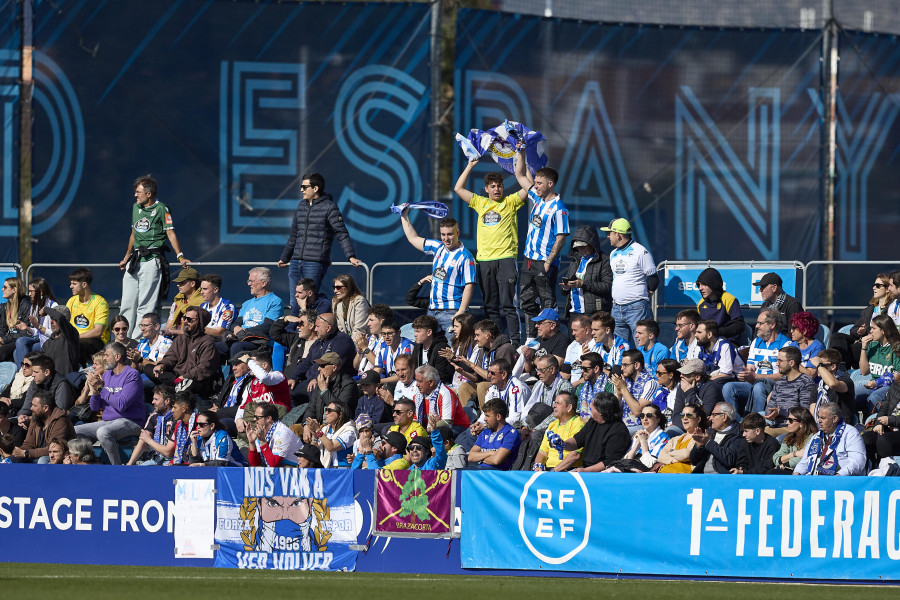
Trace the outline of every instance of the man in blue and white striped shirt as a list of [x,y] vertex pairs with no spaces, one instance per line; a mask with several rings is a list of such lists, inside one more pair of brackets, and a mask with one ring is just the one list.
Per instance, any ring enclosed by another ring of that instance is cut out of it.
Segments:
[[455,219],[447,217],[440,221],[440,241],[421,237],[417,233],[410,220],[407,207],[401,214],[401,222],[408,241],[417,249],[433,256],[432,286],[428,314],[436,318],[439,324],[449,337],[452,331],[452,321],[455,316],[463,314],[467,311],[474,290],[475,280],[475,262],[473,256],[459,241],[459,228]]
[[529,215],[529,223],[524,252],[525,260],[520,277],[520,306],[525,313],[529,339],[536,336],[536,328],[532,319],[544,308],[556,308],[556,289],[560,255],[569,232],[568,211],[556,190],[558,172],[554,169],[545,167],[536,171],[533,182],[525,166],[525,160],[518,160],[516,164],[516,177],[523,189],[528,189],[528,196],[532,204]]

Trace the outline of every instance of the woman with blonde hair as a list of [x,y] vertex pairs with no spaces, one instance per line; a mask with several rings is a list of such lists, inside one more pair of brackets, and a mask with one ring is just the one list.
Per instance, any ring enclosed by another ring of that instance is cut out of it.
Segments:
[[16,341],[20,333],[20,323],[23,329],[27,328],[28,318],[31,307],[31,300],[27,297],[24,283],[19,277],[12,277],[6,279],[2,287],[2,295],[6,302],[3,317],[0,321],[0,362],[12,361],[16,345]]
[[334,296],[332,300],[332,311],[335,317],[338,329],[352,337],[357,332],[367,334],[367,324],[369,304],[353,278],[347,274],[341,274],[334,279],[333,286]]

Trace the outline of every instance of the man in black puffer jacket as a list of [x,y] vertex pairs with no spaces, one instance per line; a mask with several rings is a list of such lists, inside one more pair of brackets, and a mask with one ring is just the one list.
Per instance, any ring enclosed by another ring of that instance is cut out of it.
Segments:
[[610,312],[612,305],[612,285],[613,277],[608,255],[600,251],[600,239],[595,226],[582,226],[577,229],[572,237],[572,259],[566,276],[560,286],[569,296],[567,307],[567,314],[575,313],[590,315],[599,310]]
[[[303,174],[301,186],[301,200],[298,204],[292,224],[291,233],[277,266],[281,268],[289,267],[289,290],[295,290],[297,282],[302,278],[312,278],[316,283],[316,287],[321,289],[321,283],[331,262],[331,248],[336,235],[342,249],[350,262],[357,267],[363,263],[355,257],[355,252],[348,232],[339,209],[331,195],[324,192],[325,182],[323,176],[317,173]],[[291,304],[292,315],[296,305],[296,299],[292,299]]]

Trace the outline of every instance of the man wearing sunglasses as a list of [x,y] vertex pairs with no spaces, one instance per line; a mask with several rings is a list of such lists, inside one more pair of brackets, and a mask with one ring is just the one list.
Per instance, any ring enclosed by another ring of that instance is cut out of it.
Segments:
[[703,431],[699,430],[692,435],[695,445],[690,454],[690,463],[695,465],[693,473],[710,474],[729,474],[734,469],[741,469],[747,466],[746,459],[740,448],[742,438],[740,428],[736,422],[737,416],[736,409],[730,404],[726,402],[719,402],[714,408],[710,416],[710,429]]
[[[278,263],[278,268],[288,268],[289,291],[294,289],[301,278],[309,278],[313,280],[316,288],[321,288],[321,283],[331,263],[331,250],[335,236],[350,263],[357,267],[363,264],[356,257],[352,242],[338,206],[330,194],[325,192],[325,178],[319,173],[303,174],[300,187],[301,198],[296,208],[291,227],[291,232]],[[291,307],[292,311],[297,307],[296,300],[292,298]]]
[[406,438],[407,442],[411,442],[414,437],[419,436],[427,439],[427,433],[425,429],[415,418],[416,405],[414,401],[407,399],[397,399],[394,403],[392,413],[393,419],[395,424],[389,428],[389,432],[399,432]]
[[775,309],[782,315],[781,324],[781,333],[788,334],[788,325],[793,314],[803,311],[801,303],[795,298],[787,294],[782,287],[783,281],[779,275],[773,272],[765,274],[757,281],[752,284],[756,287],[759,287],[759,293],[763,300],[761,310],[765,310],[771,307]]
[[182,382],[181,389],[189,388],[194,394],[203,395],[211,393],[215,373],[219,366],[219,356],[212,337],[203,333],[211,318],[209,312],[199,307],[189,307],[182,318],[184,334],[177,337],[168,351],[157,365],[145,367],[144,373],[156,384],[174,385],[178,382]]

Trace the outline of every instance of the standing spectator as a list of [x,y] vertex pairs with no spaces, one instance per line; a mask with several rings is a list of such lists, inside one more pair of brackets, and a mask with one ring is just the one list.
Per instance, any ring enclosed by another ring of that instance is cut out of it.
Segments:
[[[468,163],[455,184],[454,192],[478,214],[476,233],[478,282],[482,292],[484,307],[487,317],[501,329],[505,327],[512,342],[518,347],[520,339],[520,324],[517,305],[516,289],[518,277],[518,235],[517,212],[525,203],[528,193],[527,187],[504,197],[503,175],[499,171],[484,174],[484,196],[474,194],[466,189],[467,178],[478,161],[474,160]],[[524,160],[520,154],[518,161]]]
[[184,268],[173,281],[179,290],[172,303],[167,321],[163,329],[163,333],[171,338],[183,334],[181,319],[187,308],[194,306],[201,306],[204,300],[199,288],[200,284],[200,274],[195,268]]
[[876,276],[876,280],[872,287],[873,294],[867,306],[861,311],[859,319],[851,327],[849,334],[835,332],[830,337],[829,345],[841,353],[842,361],[848,369],[858,369],[858,358],[861,348],[860,339],[869,333],[870,325],[874,317],[880,314],[885,314],[892,300],[892,296],[888,289],[891,281],[889,274],[881,273]]
[[25,321],[18,327],[20,334],[16,341],[16,346],[14,354],[14,360],[17,367],[21,367],[24,356],[29,352],[40,349],[49,336],[51,330],[49,317],[45,316],[41,309],[57,307],[57,303],[47,281],[41,277],[33,277],[28,286],[28,293],[30,301],[29,312]]
[[889,315],[877,315],[872,321],[869,333],[860,340],[862,347],[859,358],[859,375],[854,381],[857,398],[865,399],[868,405],[869,413],[873,412],[886,396],[889,384],[900,370],[900,333]]
[[810,360],[820,352],[825,349],[823,344],[815,338],[819,329],[819,320],[810,312],[797,312],[791,318],[790,326],[791,346],[797,347],[801,353],[800,371],[811,377],[815,377],[815,365]]
[[[187,268],[190,263],[181,250],[174,228],[173,221],[168,207],[157,199],[157,182],[149,174],[137,178],[134,183],[134,194],[135,202],[132,208],[131,232],[125,256],[119,263],[120,269],[124,271],[120,313],[132,324],[137,324],[139,315],[158,311],[159,300],[167,295],[169,263],[165,256],[167,240],[171,245],[182,267]],[[138,338],[139,330],[134,326],[129,337]]]
[[740,447],[740,451],[744,453],[744,466],[734,469],[732,473],[741,474],[765,474],[772,468],[774,454],[778,451],[780,446],[777,440],[765,432],[765,419],[757,413],[751,413],[742,420],[741,425],[744,440]]
[[41,463],[50,462],[47,458],[50,440],[58,438],[68,440],[75,438],[75,431],[67,411],[55,406],[54,399],[51,393],[45,390],[37,390],[33,396],[30,408],[31,415],[24,441],[21,446],[17,447],[13,450],[13,456],[21,461],[29,462],[36,460]]
[[6,278],[2,288],[2,295],[5,302],[0,320],[0,362],[13,361],[13,355],[16,348],[16,342],[21,330],[27,329],[28,317],[31,311],[31,300],[26,294],[26,289],[23,281],[19,277]]
[[782,328],[781,333],[788,334],[787,324],[791,322],[792,316],[796,313],[803,311],[801,303],[795,298],[787,294],[782,287],[783,281],[781,277],[775,273],[771,272],[762,276],[759,281],[754,282],[753,285],[760,288],[759,293],[763,299],[762,310],[772,307],[782,314]]
[[721,385],[734,380],[736,376],[743,368],[744,364],[737,350],[730,340],[720,336],[720,328],[714,320],[703,320],[698,326],[696,336],[700,350],[700,359],[704,361],[711,379],[716,381]]
[[756,324],[756,336],[748,348],[743,348],[739,351],[746,354],[746,362],[744,368],[737,372],[737,380],[724,383],[723,390],[724,399],[736,407],[744,414],[763,411],[766,400],[776,381],[781,378],[776,362],[778,351],[790,343],[788,339],[781,331],[780,323],[781,315],[775,308],[769,308],[760,311]]
[[515,165],[515,175],[523,189],[528,189],[528,197],[532,204],[529,214],[529,222],[524,253],[525,259],[520,280],[520,306],[525,313],[528,338],[536,336],[536,330],[532,320],[541,310],[556,309],[556,289],[560,257],[569,232],[569,213],[556,189],[559,175],[555,169],[547,167],[536,170],[533,181],[525,165],[524,148]]
[[110,334],[108,330],[109,309],[107,301],[101,296],[91,291],[92,275],[91,270],[84,268],[78,268],[69,274],[70,286],[73,296],[67,301],[66,306],[69,311],[69,318],[79,335],[79,363],[83,365],[89,364],[94,353],[100,351],[109,340]]
[[[300,189],[301,198],[296,208],[291,227],[291,232],[278,263],[279,268],[290,267],[288,273],[288,289],[293,291],[301,278],[309,278],[313,280],[316,288],[320,288],[326,272],[331,263],[331,250],[335,235],[347,259],[354,267],[358,267],[363,263],[356,258],[351,240],[339,208],[330,194],[325,192],[325,178],[319,173],[303,174]],[[292,299],[291,310],[296,308],[296,300]]]
[[577,229],[572,237],[572,251],[573,259],[570,263],[567,274],[560,284],[562,289],[569,297],[566,310],[567,315],[580,314],[590,315],[599,310],[610,311],[612,306],[612,298],[611,294],[613,277],[608,256],[600,251],[600,239],[595,226],[582,226]]
[[809,409],[815,398],[815,386],[811,378],[799,370],[800,362],[800,351],[795,347],[787,346],[779,351],[777,361],[779,372],[783,377],[776,382],[767,400],[765,417],[771,423],[767,431],[770,435],[779,435],[787,432],[786,423],[790,408],[798,405]]
[[654,319],[644,319],[637,322],[635,332],[635,340],[637,349],[641,351],[644,356],[646,368],[649,371],[655,372],[656,368],[660,361],[669,358],[669,350],[662,344],[658,342],[660,330],[659,324]]
[[627,350],[623,355],[620,374],[614,372],[611,376],[611,380],[615,389],[615,393],[622,403],[623,419],[631,434],[641,427],[639,416],[643,407],[649,405],[654,398],[659,388],[658,384],[655,378],[655,371],[650,371],[645,368],[643,354],[638,350]]
[[681,310],[676,316],[675,327],[675,335],[676,339],[674,344],[670,351],[671,358],[682,363],[686,360],[700,357],[700,348],[696,338],[696,331],[699,325],[701,319],[699,313],[693,309]]
[[236,315],[235,305],[230,301],[220,296],[222,278],[216,274],[207,274],[200,277],[200,293],[203,300],[201,307],[210,312],[211,320],[205,331],[209,336],[222,336],[231,325]]
[[695,445],[690,454],[690,463],[695,466],[692,473],[711,474],[729,474],[732,469],[741,468],[746,464],[744,454],[740,451],[741,437],[739,427],[736,422],[737,414],[733,406],[726,402],[719,402],[710,415],[710,429],[703,431],[698,431],[693,434]]
[[104,350],[104,365],[106,369],[102,376],[96,373],[88,373],[86,385],[90,387],[90,406],[92,411],[102,411],[101,421],[78,425],[75,429],[76,435],[100,442],[112,465],[121,465],[118,442],[124,438],[139,435],[141,428],[140,423],[145,417],[143,386],[139,373],[128,364],[125,347],[120,342],[110,342]]
[[247,283],[252,297],[242,304],[238,317],[233,323],[230,330],[225,336],[223,342],[217,342],[216,346],[220,353],[224,355],[230,350],[230,356],[233,357],[242,352],[256,350],[257,344],[246,338],[264,339],[267,343],[271,324],[284,313],[283,301],[271,291],[271,271],[265,267],[255,267],[249,271]]
[[841,419],[839,406],[834,403],[823,403],[818,409],[819,433],[810,438],[803,452],[803,457],[794,469],[794,475],[834,475],[843,476],[864,475],[866,462],[865,447],[861,436],[854,427],[847,424]]
[[445,333],[451,329],[453,316],[465,313],[468,309],[475,288],[475,262],[471,254],[459,240],[459,230],[457,222],[448,216],[439,222],[440,240],[422,238],[418,235],[409,218],[409,209],[405,208],[401,214],[401,223],[407,239],[413,247],[427,254],[433,254],[431,291],[428,314],[434,317]]
[[639,320],[651,318],[650,295],[657,289],[659,282],[656,267],[651,254],[646,248],[632,239],[632,230],[629,221],[623,218],[612,220],[607,227],[600,228],[600,231],[608,232],[608,238],[613,248],[610,254],[610,263],[613,274],[612,297],[613,303],[612,316],[616,324],[615,333],[624,340],[634,343],[633,333]]
[[333,286],[334,295],[332,301],[332,312],[335,316],[339,330],[352,337],[357,333],[365,334],[369,309],[369,304],[353,278],[346,274],[341,274],[334,279]]
[[520,433],[507,423],[508,408],[502,400],[492,399],[485,403],[483,414],[485,418],[485,427],[479,435],[473,447],[468,454],[468,462],[477,464],[479,469],[508,471],[517,457],[521,441]]
[[739,301],[729,292],[724,291],[724,283],[719,271],[713,268],[707,268],[698,275],[696,284],[701,294],[702,298],[698,303],[697,309],[702,321],[711,320],[719,326],[719,335],[728,340],[734,345],[738,345],[744,332],[745,324],[742,314]]

